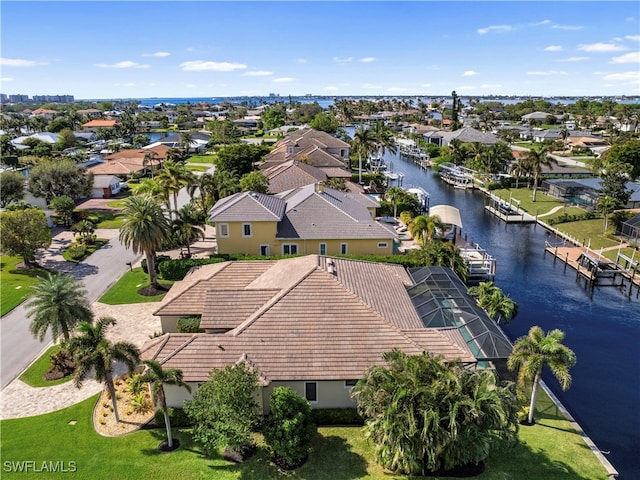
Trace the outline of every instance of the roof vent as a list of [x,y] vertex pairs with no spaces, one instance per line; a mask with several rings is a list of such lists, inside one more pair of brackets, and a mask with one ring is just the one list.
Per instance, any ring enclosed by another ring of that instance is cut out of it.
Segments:
[[333,258],[328,258],[327,261],[327,272],[332,275],[336,275],[336,269],[335,262]]

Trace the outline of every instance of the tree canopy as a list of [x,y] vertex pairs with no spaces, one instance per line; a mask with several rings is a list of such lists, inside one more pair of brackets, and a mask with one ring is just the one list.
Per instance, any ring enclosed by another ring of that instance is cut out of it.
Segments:
[[24,197],[25,183],[25,177],[20,172],[14,171],[5,171],[0,174],[0,206],[3,207],[12,202],[16,202],[22,200]]
[[26,208],[13,211],[7,211],[0,213],[0,249],[4,253],[23,256],[22,257],[26,266],[32,265],[35,261],[36,251],[42,248],[47,248],[52,242],[51,231],[47,223],[46,215],[42,210],[35,208]]
[[261,158],[269,152],[269,147],[261,145],[253,145],[242,143],[240,144],[234,144],[223,147],[218,151],[216,162],[217,169],[235,172],[236,176],[241,177],[245,174],[251,172],[254,168],[254,164],[262,159]]
[[58,196],[67,195],[75,199],[85,197],[91,194],[93,186],[93,175],[87,173],[84,169],[80,168],[71,160],[66,159],[61,161],[53,160],[43,160],[31,170],[28,181],[28,189],[34,196],[44,198],[49,203],[53,198]]
[[378,462],[391,471],[408,475],[423,475],[483,461],[493,452],[504,446],[516,444],[517,438],[517,403],[514,386],[510,383],[499,384],[495,373],[487,369],[468,370],[459,362],[446,363],[442,357],[433,357],[428,352],[418,355],[410,356],[399,350],[384,353],[385,365],[370,368],[352,391],[358,403],[358,410],[366,418],[365,435],[373,441]]

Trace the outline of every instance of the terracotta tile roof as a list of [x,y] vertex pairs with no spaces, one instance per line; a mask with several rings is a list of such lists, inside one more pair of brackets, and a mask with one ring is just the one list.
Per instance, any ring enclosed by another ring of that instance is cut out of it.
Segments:
[[82,125],[83,128],[106,128],[113,127],[118,123],[117,120],[94,119],[90,121],[83,124]]
[[[143,349],[143,358],[155,358],[169,368],[181,368],[186,381],[206,381],[211,370],[246,359],[264,375],[266,381],[281,380],[334,380],[360,378],[368,367],[382,363],[382,354],[397,347],[410,354],[418,354],[425,350],[452,360],[475,361],[463,340],[453,332],[422,328],[421,324],[411,328],[398,328],[402,321],[385,317],[395,308],[398,317],[408,312],[411,302],[406,293],[398,294],[411,282],[408,274],[399,266],[336,259],[332,270],[326,258],[310,255],[276,262],[229,262],[223,266],[211,265],[201,268],[211,271],[211,276],[196,271],[182,282],[191,286],[164,303],[158,312],[177,311],[179,306],[190,308],[196,297],[189,292],[202,288],[202,283],[211,282],[200,292],[203,318],[231,326],[240,321],[244,312],[247,316],[244,322],[225,334],[168,334],[147,343]],[[368,286],[370,291],[364,299],[361,295]],[[394,302],[388,308],[380,302]],[[244,275],[242,282],[237,279],[238,275]],[[235,311],[222,313],[222,308]]]

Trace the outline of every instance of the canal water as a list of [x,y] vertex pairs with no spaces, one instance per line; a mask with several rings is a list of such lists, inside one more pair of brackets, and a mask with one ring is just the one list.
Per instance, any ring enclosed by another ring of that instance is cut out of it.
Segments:
[[497,261],[496,284],[519,304],[519,313],[511,323],[502,327],[512,341],[526,334],[531,326],[538,325],[545,331],[558,328],[567,334],[564,343],[576,353],[578,363],[572,370],[573,382],[569,390],[563,392],[554,378],[547,371],[544,380],[618,471],[624,480],[640,479],[640,456],[637,449],[640,444],[640,302],[634,292],[630,300],[615,287],[597,287],[592,295],[576,282],[576,272],[558,261],[555,265],[552,256],[544,254],[545,240],[558,243],[562,241],[538,225],[507,224],[485,211],[485,196],[479,192],[455,189],[445,184],[430,170],[423,170],[411,161],[396,154],[385,153],[385,161],[389,167],[393,162],[393,171],[404,174],[402,187],[420,186],[430,193],[430,206],[445,204],[459,208],[463,226],[462,233],[487,250]]

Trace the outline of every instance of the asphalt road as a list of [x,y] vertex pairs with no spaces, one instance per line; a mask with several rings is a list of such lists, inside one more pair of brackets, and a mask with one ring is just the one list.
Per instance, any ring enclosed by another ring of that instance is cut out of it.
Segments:
[[[70,264],[62,259],[59,253],[62,246],[69,241],[57,236],[41,263],[52,270],[68,272],[83,282],[88,293],[87,297],[90,303],[96,301],[129,267],[126,262],[135,262],[140,257],[125,249],[116,238],[111,239],[107,244],[93,254],[80,264]],[[51,344],[50,334],[41,342],[32,336],[28,329],[29,323],[23,303],[0,319],[0,389],[2,389],[15,378]]]

